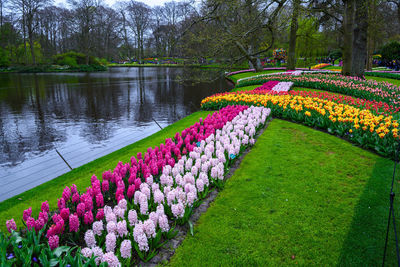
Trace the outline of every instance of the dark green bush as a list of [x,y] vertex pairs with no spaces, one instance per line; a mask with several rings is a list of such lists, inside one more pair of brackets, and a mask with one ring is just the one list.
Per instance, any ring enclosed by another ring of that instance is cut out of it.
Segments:
[[[73,66],[82,65],[86,65],[86,55],[82,53],[79,53],[71,51],[66,53],[60,54],[53,56],[53,63],[59,65],[66,65]],[[95,57],[91,56],[89,56],[89,65],[101,65],[101,63]],[[74,65],[67,64],[70,63]]]
[[380,50],[381,56],[382,54],[382,59],[389,60],[399,60],[400,58],[400,43],[395,41],[392,41],[392,42],[385,44]]
[[339,49],[333,49],[335,50],[331,50],[328,56],[329,57],[335,59],[335,60],[341,58],[342,56],[342,51]]

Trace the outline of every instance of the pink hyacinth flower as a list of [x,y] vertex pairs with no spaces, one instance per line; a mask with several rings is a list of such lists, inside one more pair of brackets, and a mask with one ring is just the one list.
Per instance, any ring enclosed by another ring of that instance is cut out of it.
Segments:
[[29,217],[31,217],[32,212],[32,208],[31,207],[23,211],[23,220],[26,222]]
[[44,212],[48,213],[49,211],[49,206],[48,201],[46,201],[42,203],[41,207],[41,211]]
[[99,209],[97,212],[96,217],[97,220],[102,220],[104,217],[104,210],[103,209]]
[[59,246],[59,237],[56,235],[52,235],[54,236],[50,236],[48,241],[50,248],[51,249],[53,250]]
[[79,228],[79,219],[77,215],[75,214],[71,214],[69,218],[69,226],[70,232],[78,232]]
[[17,230],[17,226],[14,220],[15,219],[11,219],[7,221],[6,224],[7,229],[10,233],[14,230],[15,231]]

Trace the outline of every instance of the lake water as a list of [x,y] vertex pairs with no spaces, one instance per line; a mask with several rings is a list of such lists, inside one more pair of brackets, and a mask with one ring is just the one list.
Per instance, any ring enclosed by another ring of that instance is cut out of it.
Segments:
[[[135,142],[160,130],[155,121],[162,127],[169,125],[199,109],[201,100],[205,97],[218,92],[223,92],[231,88],[221,74],[209,73],[205,71],[197,72],[176,68],[111,68],[108,72],[90,73],[12,74],[0,74],[0,201],[4,200],[52,179],[71,170],[56,151],[62,155],[71,167],[75,168],[118,149]],[[211,76],[219,77],[210,82],[193,83],[200,75],[202,78]],[[177,82],[183,78],[184,82]]]

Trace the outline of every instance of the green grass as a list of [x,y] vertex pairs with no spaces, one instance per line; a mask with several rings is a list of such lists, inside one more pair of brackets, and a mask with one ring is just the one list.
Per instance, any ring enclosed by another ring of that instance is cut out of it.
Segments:
[[[200,218],[194,229],[194,237],[188,235],[169,262],[170,266],[285,266],[291,265],[310,266],[376,266],[381,265],[388,211],[390,185],[393,167],[393,162],[361,149],[337,137],[300,125],[276,119],[272,121],[265,133],[259,138],[253,148],[230,179],[206,212]],[[387,266],[395,266],[394,241],[391,235]],[[399,197],[395,203],[399,208]]]
[[387,78],[380,77],[366,76],[366,79],[369,80],[374,80],[380,82],[387,82],[395,85],[400,86],[400,80]]
[[230,76],[228,77],[235,83],[236,83],[238,79],[249,77],[262,74],[273,73],[283,72],[285,70],[264,70],[266,71],[256,72],[258,73],[253,72],[249,72],[241,73]]
[[[64,188],[73,184],[77,184],[78,190],[83,190],[90,185],[90,178],[94,173],[100,178],[104,170],[114,169],[119,161],[125,162],[129,162],[131,157],[139,152],[145,152],[148,147],[154,147],[164,142],[166,138],[174,137],[175,133],[183,130],[198,121],[200,117],[205,117],[212,112],[201,111],[192,114],[154,134],[133,144],[127,146],[89,163],[84,165],[41,185],[23,193],[0,203],[0,230],[6,230],[5,221],[13,217],[20,227],[23,210],[32,207],[35,217],[40,210],[41,202],[48,200],[51,208],[55,209],[57,205],[57,198],[60,198]],[[23,200],[18,200],[20,198]]]
[[241,87],[237,88],[233,88],[231,91],[233,92],[242,91],[250,91],[255,89],[256,88],[262,86],[260,85],[253,85],[249,86]]

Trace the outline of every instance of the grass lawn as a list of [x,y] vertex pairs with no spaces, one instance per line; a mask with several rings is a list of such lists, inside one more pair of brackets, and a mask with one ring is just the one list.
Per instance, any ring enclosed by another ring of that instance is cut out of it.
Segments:
[[[0,229],[6,232],[5,222],[9,219],[14,218],[18,226],[21,226],[21,222],[23,211],[29,207],[32,207],[34,216],[37,216],[43,201],[48,200],[51,209],[57,208],[57,198],[60,198],[64,188],[73,184],[77,184],[78,190],[83,190],[90,185],[90,177],[95,173],[99,178],[105,170],[111,169],[113,170],[119,161],[125,162],[129,162],[131,157],[139,152],[145,152],[148,147],[154,147],[164,142],[166,138],[173,137],[177,131],[181,131],[198,121],[200,117],[204,118],[212,112],[201,111],[192,114],[154,134],[148,137],[105,156],[98,159],[73,170],[59,177],[5,201],[0,203]],[[19,197],[23,200],[18,200]]]
[[258,73],[253,72],[249,72],[241,73],[230,76],[228,77],[235,83],[236,83],[238,79],[249,77],[262,74],[275,73],[282,72],[285,70],[263,70],[265,71],[257,72]]
[[260,85],[250,85],[252,86],[248,86],[236,88],[236,87],[231,90],[232,92],[243,91],[250,91],[255,89],[256,88],[262,86]]
[[[393,162],[354,146],[347,142],[334,136],[295,123],[274,119],[250,152],[246,155],[239,168],[227,182],[224,189],[199,220],[194,229],[194,237],[188,235],[168,264],[172,266],[277,266],[297,265],[306,266],[376,266],[381,264],[388,212],[390,184],[393,167]],[[395,266],[394,242],[392,235],[390,242],[387,266]],[[396,204],[400,208],[398,198]]]

